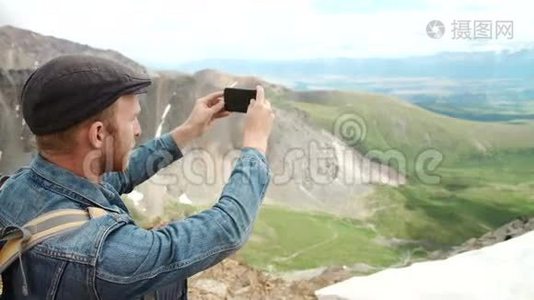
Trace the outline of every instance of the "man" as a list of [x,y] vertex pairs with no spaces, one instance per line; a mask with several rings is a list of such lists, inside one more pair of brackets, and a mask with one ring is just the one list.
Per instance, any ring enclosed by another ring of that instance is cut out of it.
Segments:
[[47,239],[28,250],[2,274],[4,282],[4,297],[10,299],[57,299],[187,299],[187,277],[218,263],[244,245],[250,233],[271,175],[265,155],[274,117],[270,103],[264,97],[263,89],[258,85],[256,100],[252,100],[247,112],[241,154],[218,201],[213,207],[187,219],[153,230],[146,230],[135,225],[119,195],[131,192],[134,187],[148,179],[155,171],[182,157],[181,149],[208,130],[215,120],[230,115],[224,109],[223,93],[217,92],[198,99],[188,120],[170,132],[137,148],[129,155],[141,131],[138,119],[140,108],[137,96],[151,83],[149,79],[115,62],[90,56],[72,55],[57,58],[37,69],[26,82],[22,92],[22,104],[25,121],[35,135],[39,152],[28,167],[21,169],[5,182],[0,192],[0,228],[21,227],[34,218],[54,210],[70,208],[86,210],[92,207],[103,209],[106,213],[87,222],[80,227]]

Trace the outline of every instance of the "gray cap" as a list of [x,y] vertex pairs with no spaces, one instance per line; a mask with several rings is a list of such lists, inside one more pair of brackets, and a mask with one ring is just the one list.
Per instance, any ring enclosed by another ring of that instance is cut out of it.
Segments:
[[146,74],[138,73],[126,66],[107,59],[85,55],[67,55],[55,58],[34,71],[27,80],[22,90],[21,96],[23,116],[31,131],[38,136],[62,131],[102,111],[111,105],[122,95],[144,93],[152,81]]

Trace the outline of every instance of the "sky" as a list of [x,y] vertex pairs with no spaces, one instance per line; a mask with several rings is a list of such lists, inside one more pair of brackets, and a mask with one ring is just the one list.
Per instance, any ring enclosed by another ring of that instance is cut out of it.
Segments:
[[[457,51],[487,51],[516,50],[534,47],[534,19],[524,1],[514,0],[409,0],[405,1],[335,0],[229,0],[225,1],[209,0],[186,1],[182,0],[100,0],[84,1],[62,0],[0,0],[0,25],[11,25],[89,45],[93,47],[116,50],[148,66],[169,66],[206,59],[286,60],[343,57],[356,58],[383,57],[405,57]],[[485,20],[493,22],[504,20],[513,20],[513,39],[500,38],[463,40],[453,39],[452,24],[454,20]],[[426,26],[432,20],[439,20],[445,24],[445,35],[439,39],[431,39],[426,32]]]

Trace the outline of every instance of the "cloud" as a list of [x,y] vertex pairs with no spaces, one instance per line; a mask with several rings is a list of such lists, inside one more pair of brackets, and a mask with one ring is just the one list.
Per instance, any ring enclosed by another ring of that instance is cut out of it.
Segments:
[[[0,8],[9,15],[11,24],[43,33],[87,44],[96,47],[117,50],[147,65],[172,65],[186,61],[213,58],[288,59],[327,57],[385,57],[429,54],[445,51],[495,50],[528,46],[534,39],[534,20],[525,9],[521,9],[519,0],[504,3],[496,0],[448,1],[427,0],[415,1],[408,7],[397,9],[379,7],[359,12],[357,7],[346,12],[339,7],[334,14],[317,5],[315,0],[261,0],[257,1],[237,0],[220,1],[212,0],[186,1],[144,0],[127,0],[79,2],[63,0],[22,0],[14,1],[0,0]],[[453,20],[462,18],[499,20],[504,19],[514,19],[514,40],[477,42],[452,40],[449,35],[437,41],[426,37],[425,27],[430,20],[437,19],[444,21],[448,31]]]
[[4,3],[3,5],[0,1],[0,26],[5,25],[10,23],[10,19],[9,21],[8,16],[4,7]]

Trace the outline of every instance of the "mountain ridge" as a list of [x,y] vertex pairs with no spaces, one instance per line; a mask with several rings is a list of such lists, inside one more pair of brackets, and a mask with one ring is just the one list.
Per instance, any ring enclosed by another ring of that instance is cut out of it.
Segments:
[[[402,184],[405,180],[402,175],[389,168],[368,160],[355,150],[347,146],[333,134],[319,130],[311,125],[296,111],[276,108],[277,119],[270,142],[269,158],[274,173],[285,175],[285,170],[291,170],[289,181],[272,185],[267,194],[268,201],[298,209],[323,211],[353,217],[363,210],[359,199],[374,189],[372,184]],[[0,145],[5,159],[0,160],[0,171],[11,172],[24,161],[28,161],[34,146],[31,135],[23,124],[18,96],[25,77],[39,64],[28,64],[28,58],[35,59],[49,58],[78,51],[88,54],[109,57],[135,65],[136,63],[115,52],[103,51],[67,41],[41,35],[12,27],[1,27],[0,32],[0,47],[10,47],[11,52],[0,52],[0,61],[10,61],[9,69],[1,69],[0,80],[4,85],[0,87],[0,117],[2,121],[0,132],[6,142]],[[240,77],[211,70],[206,70],[192,74],[150,71],[153,83],[147,94],[140,96],[142,109],[140,119],[143,129],[141,142],[153,138],[160,125],[164,133],[185,121],[194,104],[194,100],[213,91],[222,89],[237,80],[238,86],[253,88],[258,84],[264,84],[268,95],[288,91],[284,88],[267,82],[255,77]],[[188,180],[186,162],[179,162],[171,168],[176,176],[174,184],[168,185],[165,193],[177,197],[185,193],[199,205],[206,205],[216,199],[226,176],[219,164],[227,152],[241,147],[241,135],[244,118],[239,114],[234,114],[224,120],[220,120],[213,130],[193,144],[191,148],[202,149],[205,153],[195,152],[200,158],[213,160],[215,165],[201,168],[201,172],[214,172],[217,180],[209,185],[204,184],[202,189]],[[316,184],[308,159],[318,156],[308,146],[315,143],[325,147],[334,144],[339,153],[335,153],[320,165],[315,166],[318,170],[326,172],[324,177],[335,185]],[[306,158],[296,161],[286,160],[286,149],[301,149]],[[159,199],[153,200],[152,215],[161,213],[163,197],[151,197]],[[341,152],[356,160],[369,162],[362,166],[347,165]],[[354,175],[356,180],[351,184],[344,183],[342,178]],[[160,119],[168,106],[169,112],[165,120]],[[19,55],[26,59],[14,59],[13,55]],[[147,198],[154,193],[147,192]]]
[[116,51],[112,50],[96,50],[90,46],[69,41],[65,39],[42,35],[28,30],[22,29],[8,25],[0,26],[0,58],[0,65],[4,70],[13,69],[17,70],[22,69],[33,69],[50,60],[55,56],[59,55],[74,54],[79,54],[96,55],[105,58],[111,59],[127,65],[132,68],[138,71],[145,72],[145,68],[139,64]]

